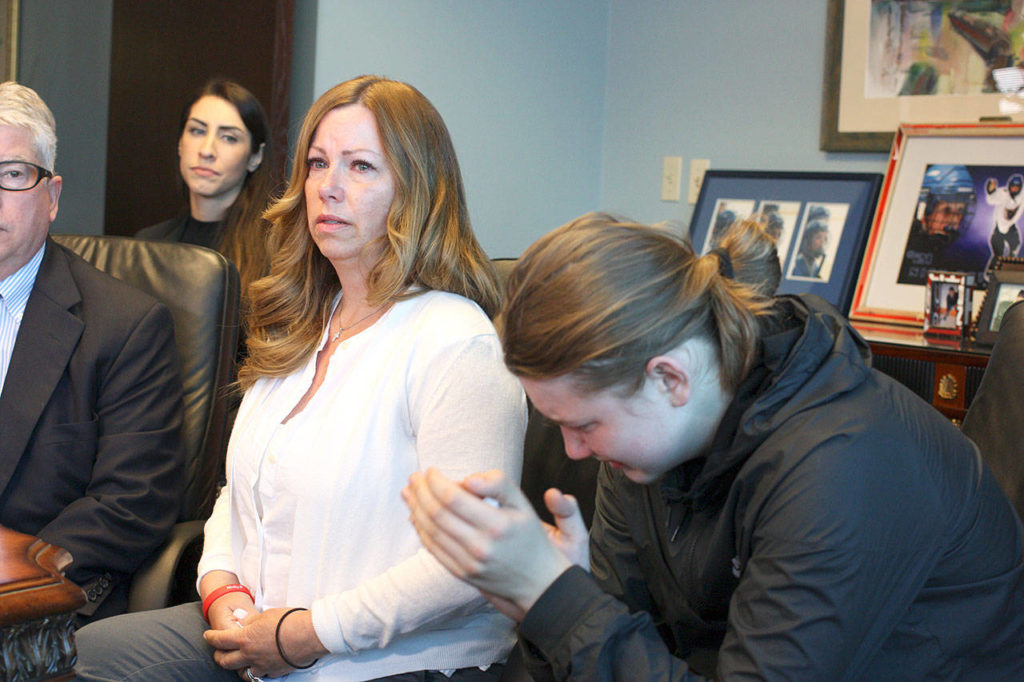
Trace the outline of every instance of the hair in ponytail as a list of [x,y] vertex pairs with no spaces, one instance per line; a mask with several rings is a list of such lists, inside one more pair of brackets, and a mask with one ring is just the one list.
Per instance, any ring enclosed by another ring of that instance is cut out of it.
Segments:
[[[754,360],[760,332],[758,317],[770,307],[770,299],[738,280],[722,276],[718,255],[697,256],[686,241],[666,230],[634,223],[603,213],[589,213],[549,233],[526,250],[511,274],[500,326],[507,368],[519,377],[546,378],[572,373],[585,391],[619,387],[630,393],[642,386],[647,360],[674,348],[690,338],[706,338],[717,350],[723,387],[733,389],[743,380]],[[750,256],[743,250],[744,240],[723,244],[740,277]]]
[[776,241],[766,230],[767,223],[759,214],[753,217],[738,220],[728,227],[716,243],[712,252],[728,254],[732,272],[732,278],[751,287],[764,296],[773,296],[781,281],[782,271],[777,251]]

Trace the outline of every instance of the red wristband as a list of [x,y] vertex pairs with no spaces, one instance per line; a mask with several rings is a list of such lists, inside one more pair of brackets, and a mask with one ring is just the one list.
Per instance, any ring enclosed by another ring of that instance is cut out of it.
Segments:
[[229,584],[217,588],[210,592],[203,601],[202,606],[202,614],[205,621],[209,622],[208,613],[212,605],[216,600],[225,595],[232,592],[244,592],[251,600],[255,601],[254,597],[249,589],[243,585],[239,584]]

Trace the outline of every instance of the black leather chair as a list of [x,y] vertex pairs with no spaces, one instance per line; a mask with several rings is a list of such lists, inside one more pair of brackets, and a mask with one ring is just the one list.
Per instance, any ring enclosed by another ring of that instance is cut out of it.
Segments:
[[211,511],[222,479],[229,429],[230,384],[234,379],[234,365],[238,334],[239,300],[239,276],[235,266],[214,250],[186,244],[137,240],[124,237],[88,235],[53,235],[54,240],[78,254],[99,269],[157,298],[170,309],[174,322],[176,342],[181,360],[184,389],[184,422],[182,436],[185,448],[186,474],[184,498],[179,520],[166,544],[144,563],[133,579],[129,595],[129,610],[137,611],[159,608],[195,599],[195,569],[201,549],[203,524]]
[[[548,421],[530,404],[527,431],[525,436],[523,470],[521,487],[539,516],[550,524],[553,520],[543,501],[543,494],[548,489],[554,487],[577,497],[585,522],[589,528],[594,512],[594,500],[599,462],[591,458],[581,461],[573,461],[566,456],[563,439],[559,427]],[[503,294],[509,275],[516,264],[517,258],[494,258],[492,263],[496,270]]]
[[1024,303],[1017,303],[1009,308],[1002,319],[997,338],[977,392],[964,418],[962,429],[977,445],[995,477],[1014,505],[1019,515],[1024,520],[1024,413],[1020,396],[1024,386]]
[[578,461],[567,458],[560,428],[543,417],[531,404],[529,408],[527,428],[524,445],[523,473],[521,487],[538,515],[547,522],[553,523],[553,518],[543,502],[544,492],[551,487],[557,488],[576,497],[584,520],[589,528],[594,514],[596,486],[600,463],[594,457]]
[[513,257],[491,258],[491,262],[495,269],[499,280],[500,287],[503,293],[509,276],[518,259]]

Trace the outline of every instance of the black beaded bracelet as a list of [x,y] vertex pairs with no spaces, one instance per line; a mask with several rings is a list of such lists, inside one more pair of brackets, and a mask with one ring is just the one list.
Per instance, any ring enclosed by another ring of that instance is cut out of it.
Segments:
[[283,650],[280,639],[280,635],[282,624],[286,617],[291,614],[300,611],[305,611],[309,609],[301,607],[295,607],[285,612],[279,620],[275,630],[275,643],[279,654],[283,662],[289,666],[295,669],[301,670],[310,668],[318,662],[319,658],[315,659],[310,663],[306,665],[297,665],[288,659]]

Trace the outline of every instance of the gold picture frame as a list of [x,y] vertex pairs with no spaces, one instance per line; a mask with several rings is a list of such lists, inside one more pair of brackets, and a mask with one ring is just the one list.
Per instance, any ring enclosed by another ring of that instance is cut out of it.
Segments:
[[844,0],[829,0],[827,10],[825,46],[825,63],[823,83],[822,118],[819,143],[822,151],[883,152],[888,151],[893,141],[894,131],[866,131],[848,132],[840,129],[840,85],[842,81],[842,63],[844,32]]
[[986,292],[974,328],[976,344],[990,346],[995,344],[1003,316],[1008,308],[1024,298],[1024,258],[1006,258],[1001,260],[993,271],[989,288]]
[[[991,122],[1024,122],[1024,88],[1011,92],[993,92],[966,94],[900,94],[895,96],[867,95],[866,86],[871,79],[871,45],[876,44],[872,16],[883,4],[901,8],[927,3],[904,3],[899,0],[829,0],[827,9],[821,128],[819,146],[823,151],[842,152],[887,152],[900,125],[949,123],[960,124],[975,124]],[[952,0],[931,3],[942,12],[941,31],[945,34],[955,33],[950,27],[950,14],[956,5]],[[1007,44],[1017,39],[1024,28],[1024,21],[1018,19]],[[979,56],[970,65],[984,65]],[[957,44],[968,44],[964,38],[956,38]],[[1014,58],[1014,66],[1024,67]]]
[[0,80],[7,81],[16,80],[17,75],[19,7],[20,0],[0,0],[0,47]]

